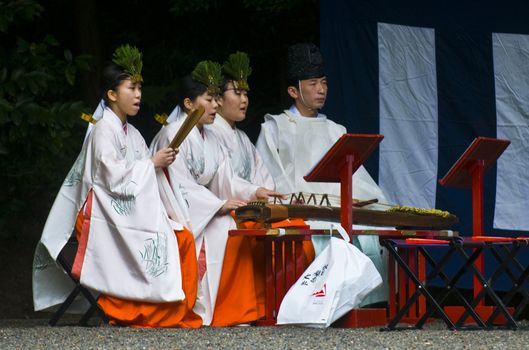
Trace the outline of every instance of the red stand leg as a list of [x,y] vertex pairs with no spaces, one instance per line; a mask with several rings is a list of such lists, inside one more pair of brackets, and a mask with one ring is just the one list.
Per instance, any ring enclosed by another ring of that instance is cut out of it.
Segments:
[[293,244],[293,240],[288,237],[285,241],[285,246],[284,250],[285,258],[284,256],[285,264],[285,291],[289,290],[296,280],[295,271]]
[[[474,160],[470,166],[469,170],[472,178],[472,220],[473,218],[472,236],[485,236],[484,225],[484,192],[483,185],[485,161],[481,160]],[[476,312],[481,318],[485,320],[491,315],[495,308],[494,306],[489,306],[485,305],[485,301],[481,300],[475,308]],[[454,306],[452,307],[444,307],[451,320],[456,321],[464,311],[464,307]],[[485,276],[485,271],[484,256],[480,255],[475,262],[475,266],[482,275]],[[478,279],[474,276],[473,281],[473,294],[475,298],[482,291],[482,286]],[[506,322],[505,317],[498,317],[495,322],[501,324]],[[465,322],[474,322],[470,315]],[[510,313],[512,308],[508,308]]]
[[265,237],[265,243],[264,241],[265,251],[265,271],[266,275],[265,288],[265,318],[257,322],[258,325],[263,326],[271,326],[276,324],[275,316],[275,288],[273,268],[273,242],[271,237]]
[[275,317],[277,317],[277,313],[279,309],[281,303],[285,294],[285,279],[283,257],[283,252],[285,244],[283,239],[279,238],[274,241],[275,251],[274,249],[275,260],[275,264],[274,268],[275,272],[275,283],[276,289],[275,288],[276,295],[275,306]]
[[342,227],[351,235],[353,222],[352,203],[352,177],[353,173],[352,170],[354,159],[353,155],[348,155],[345,157],[345,161],[340,171],[340,178],[341,209],[340,213],[341,223]]
[[[472,236],[484,236],[484,200],[483,187],[484,165],[484,160],[476,160],[471,170],[472,178],[472,202],[473,224],[473,229]],[[484,257],[482,254],[476,261],[475,265],[482,275],[484,275]],[[481,285],[477,278],[474,278],[473,287],[474,285],[474,298],[481,292]],[[478,306],[484,306],[484,301],[480,301]]]
[[[352,183],[354,156],[352,155],[346,155],[344,164],[342,166],[340,172],[340,181],[341,185],[340,189],[341,201],[341,210],[340,215],[342,227],[346,230],[351,238],[353,219],[352,203],[353,191]],[[361,309],[354,309],[332,324],[336,327],[354,328],[385,325],[387,322],[386,314],[387,312],[385,308],[365,308]]]
[[295,252],[296,266],[295,271],[296,275],[296,279],[300,277],[304,271],[306,267],[304,265],[303,244],[303,240],[299,239],[295,241]]

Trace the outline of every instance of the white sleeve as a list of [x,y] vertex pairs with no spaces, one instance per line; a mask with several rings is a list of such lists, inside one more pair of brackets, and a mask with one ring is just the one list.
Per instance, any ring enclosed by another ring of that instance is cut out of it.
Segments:
[[90,144],[92,151],[95,156],[95,165],[91,169],[94,185],[99,185],[106,190],[109,194],[123,198],[136,197],[143,187],[140,185],[149,179],[154,179],[154,165],[149,157],[132,161],[126,159],[117,148],[115,141],[115,135],[108,129],[103,128],[93,132],[93,138]]
[[198,183],[190,172],[185,162],[185,154],[189,151],[184,143],[180,146],[180,151],[175,160],[168,168],[170,186],[173,188],[173,192],[180,192],[187,207],[192,228],[193,234],[196,236],[200,234],[226,201],[220,199],[214,193],[204,186]]
[[222,199],[238,199],[244,201],[251,201],[256,199],[255,193],[259,186],[251,183],[239,177],[233,170],[230,159],[223,151],[222,147],[219,145],[217,151],[223,154],[219,156],[220,164],[215,175],[208,186],[212,192]]
[[268,189],[275,190],[275,184],[273,179],[267,167],[264,163],[260,155],[254,146],[252,150],[253,152],[253,158],[254,162],[253,167],[252,182],[260,185]]
[[[276,123],[272,118],[263,123],[256,145],[257,150],[270,174],[275,181],[276,189],[285,192],[294,192],[294,187],[285,170],[279,156],[278,145],[278,128]],[[283,182],[282,186],[278,185]]]

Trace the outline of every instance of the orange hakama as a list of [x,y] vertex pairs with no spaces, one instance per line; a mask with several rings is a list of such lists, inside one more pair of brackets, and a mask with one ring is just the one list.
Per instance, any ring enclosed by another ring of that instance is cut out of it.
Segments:
[[[137,301],[132,301],[101,294],[98,300],[98,304],[110,320],[110,324],[147,328],[167,327],[198,328],[202,326],[202,319],[192,311],[197,295],[197,285],[198,273],[194,239],[192,233],[185,228],[181,231],[175,231],[179,249],[182,278],[182,287],[186,297],[183,301],[164,303],[152,303]],[[84,208],[81,208],[75,226],[76,236],[81,245],[86,239],[83,234],[87,235],[90,216],[83,216]],[[90,207],[91,197],[91,192],[87,200],[87,207]]]

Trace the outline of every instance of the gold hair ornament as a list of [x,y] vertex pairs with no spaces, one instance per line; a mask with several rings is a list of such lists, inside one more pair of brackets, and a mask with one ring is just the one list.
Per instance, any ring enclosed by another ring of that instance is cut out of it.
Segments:
[[153,118],[159,123],[164,126],[168,124],[167,122],[168,116],[166,113],[161,113],[163,114],[155,114]]
[[93,118],[92,114],[81,113],[80,118],[85,121],[96,125],[97,119]]

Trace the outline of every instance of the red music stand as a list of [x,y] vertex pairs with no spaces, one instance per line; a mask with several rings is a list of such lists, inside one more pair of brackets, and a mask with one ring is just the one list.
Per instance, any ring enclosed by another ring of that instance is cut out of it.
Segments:
[[[509,145],[511,141],[485,137],[477,137],[470,145],[442,179],[438,180],[441,185],[455,187],[472,189],[472,236],[484,236],[484,199],[483,184],[485,172],[493,166],[504,151]],[[484,272],[484,258],[482,255],[476,262],[476,266],[483,275]],[[452,317],[462,312],[462,308],[456,307],[450,307],[447,313]],[[474,297],[481,291],[482,284],[474,277]],[[486,307],[482,301],[479,306],[483,313]]]
[[[340,208],[341,226],[352,236],[353,214],[352,206],[353,186],[352,177],[354,173],[365,161],[377,147],[384,137],[383,135],[349,134],[343,134],[322,158],[304,178],[308,182],[340,182],[340,191],[341,203]],[[387,321],[385,308],[365,308],[361,309],[353,309],[336,322],[336,325],[343,327],[361,327],[381,325],[385,324]]]
[[353,221],[352,201],[353,191],[353,186],[352,177],[354,173],[365,161],[377,147],[384,137],[383,135],[351,134],[344,134],[338,140],[304,178],[308,182],[340,182],[341,208],[340,213],[342,226],[351,236]]
[[510,140],[505,140],[483,137],[477,137],[457,161],[443,178],[438,181],[442,186],[448,186],[464,188],[471,187],[472,189],[473,236],[480,236],[484,235],[483,195],[483,180],[485,172],[491,168],[496,162],[499,157],[510,144]]

